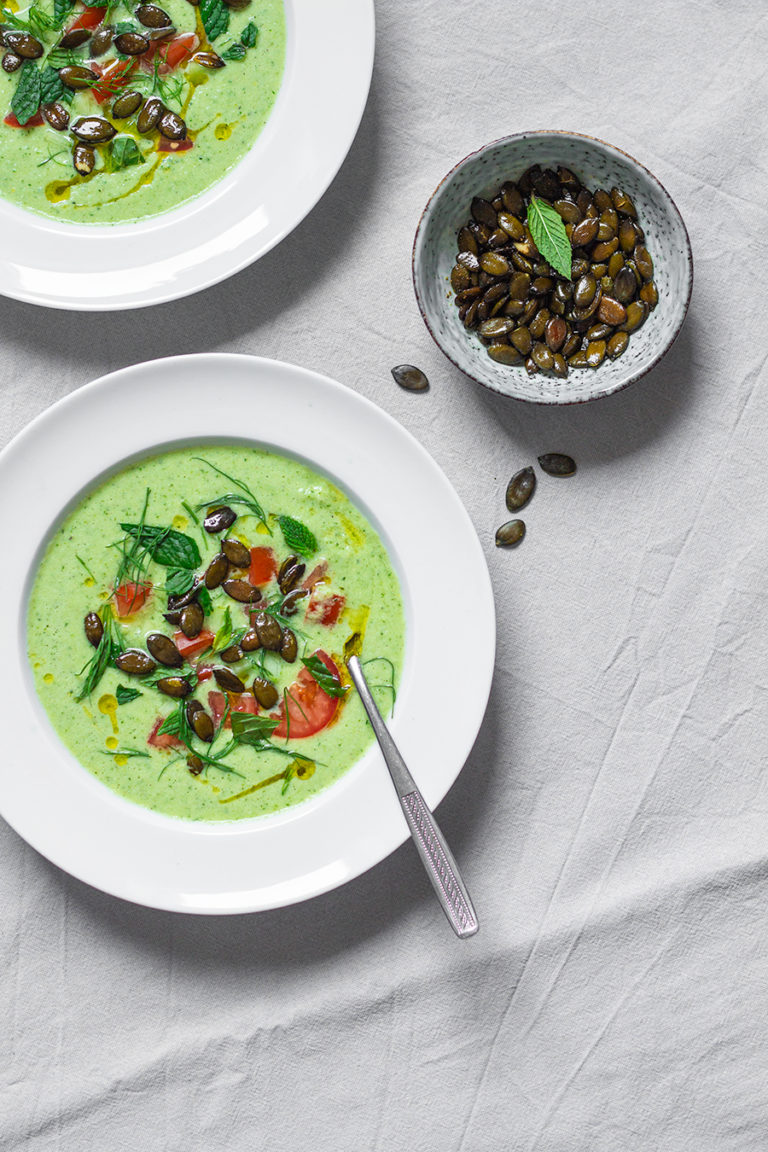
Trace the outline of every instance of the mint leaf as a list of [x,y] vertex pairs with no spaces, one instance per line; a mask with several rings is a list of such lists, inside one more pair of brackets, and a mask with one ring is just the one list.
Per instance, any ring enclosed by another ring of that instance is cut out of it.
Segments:
[[68,92],[60,78],[59,73],[55,68],[48,66],[41,72],[40,89],[40,103],[45,104],[60,101],[63,97],[65,100]]
[[41,73],[35,62],[30,60],[25,63],[20,71],[19,81],[11,102],[11,110],[20,125],[26,125],[37,113],[41,100]]
[[245,28],[241,34],[241,43],[247,48],[252,48],[255,46],[258,36],[258,27],[251,21]]
[[229,605],[225,610],[223,622],[216,634],[213,642],[212,651],[218,651],[224,649],[229,646],[233,633],[233,625]]
[[124,705],[142,696],[142,693],[134,688],[125,686],[121,684],[116,688],[116,698],[119,705]]
[[183,595],[190,590],[194,583],[195,575],[194,570],[189,568],[169,568],[166,575],[165,586],[166,595],[177,596]]
[[74,5],[74,0],[54,0],[53,17],[54,22],[57,27],[61,27],[64,21],[69,14]]
[[148,551],[155,562],[171,568],[197,568],[201,562],[201,557],[198,546],[192,538],[171,528],[155,526],[121,523],[120,528],[139,542]]
[[228,30],[229,24],[229,12],[222,0],[200,0],[199,9],[205,32],[210,42],[214,41]]
[[204,616],[209,616],[212,611],[212,602],[210,594],[207,588],[203,585],[201,585],[198,591],[197,598],[199,604],[203,612]]
[[303,665],[307,668],[322,690],[330,697],[343,697],[348,690],[316,654],[302,660]]
[[242,60],[246,55],[246,47],[241,43],[234,43],[222,53],[222,59],[229,61]]
[[107,160],[107,166],[110,171],[115,171],[145,163],[144,157],[136,141],[130,136],[117,136],[110,143]]
[[232,713],[231,720],[233,736],[238,743],[250,744],[259,747],[272,736],[279,723],[278,719],[267,716],[256,716],[244,713]]
[[318,550],[318,541],[312,532],[301,522],[289,516],[283,515],[278,517],[278,522],[287,547],[305,557],[310,557]]
[[548,202],[532,196],[528,208],[527,221],[534,243],[542,256],[560,274],[570,280],[572,272],[572,249],[562,218]]

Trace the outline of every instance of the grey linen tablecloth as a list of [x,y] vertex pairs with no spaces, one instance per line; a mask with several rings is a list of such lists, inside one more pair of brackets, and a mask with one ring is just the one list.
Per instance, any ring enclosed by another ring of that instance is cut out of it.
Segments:
[[[768,711],[766,485],[766,257],[768,162],[765,126],[768,13],[762,4],[708,0],[616,6],[538,2],[486,5],[388,0],[380,5],[377,63],[370,102],[348,161],[317,209],[283,244],[252,268],[198,297],[132,314],[77,316],[2,301],[0,313],[3,442],[54,401],[103,372],[165,354],[227,349],[285,359],[329,374],[383,406],[416,435],[445,470],[467,507],[486,550],[498,606],[498,660],[489,710],[469,762],[438,813],[478,906],[482,932],[467,944],[453,939],[410,845],[350,885],[306,904],[257,916],[199,919],[131,907],[68,878],[0,825],[0,1147],[6,1152],[317,1150],[321,1152],[743,1152],[768,1148],[767,957],[768,779],[764,770]],[[469,150],[508,131],[551,127],[590,132],[626,149],[654,171],[674,196],[690,229],[697,271],[692,306],[683,334],[662,364],[640,384],[611,399],[558,412],[499,400],[465,380],[436,350],[418,315],[410,283],[410,247],[420,210],[443,174]],[[540,482],[523,547],[505,554],[492,546],[510,473],[548,450],[568,450],[580,463],[574,480]],[[396,389],[388,371],[403,360],[421,365],[433,383],[425,396]],[[472,665],[457,659],[456,696],[424,724],[448,724]]]

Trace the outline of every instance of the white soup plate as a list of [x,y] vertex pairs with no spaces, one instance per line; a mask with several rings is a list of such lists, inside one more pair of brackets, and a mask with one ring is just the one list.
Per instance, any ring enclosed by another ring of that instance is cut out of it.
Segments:
[[[58,738],[36,694],[25,647],[27,601],[41,550],[68,511],[96,484],[128,462],[163,449],[205,442],[251,443],[300,458],[338,483],[379,531],[401,582],[406,618],[406,649],[392,732],[430,807],[437,806],[461,770],[479,730],[490,690],[495,650],[495,613],[488,569],[472,523],[446,477],[416,440],[384,412],[354,392],[314,372],[270,360],[222,353],[161,360],[121,370],[78,390],[41,415],[0,454],[0,489],[7,503],[15,493],[24,493],[25,531],[15,535],[14,563],[0,566],[3,750],[0,760],[0,814],[34,848],[73,876],[116,896],[152,907],[194,913],[239,913],[283,906],[328,891],[375,865],[407,839],[407,827],[376,745],[337,782],[308,801],[274,815],[223,823],[186,821],[156,814],[115,794],[84,769]],[[461,652],[461,697],[457,698],[454,614],[466,602],[473,604],[473,629]]]
[[284,0],[287,38],[285,70],[281,87],[265,128],[243,160],[211,189],[175,210],[138,223],[121,225],[79,225],[46,218],[0,200],[0,294],[39,305],[76,310],[114,310],[147,306],[182,297],[219,282],[261,257],[295,228],[319,200],[338,171],[354,139],[366,103],[372,72],[375,39],[374,0]]

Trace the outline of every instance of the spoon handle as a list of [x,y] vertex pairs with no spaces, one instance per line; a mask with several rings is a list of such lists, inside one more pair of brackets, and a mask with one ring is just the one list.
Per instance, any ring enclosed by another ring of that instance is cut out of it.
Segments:
[[440,903],[457,936],[464,939],[475,934],[479,926],[475,911],[452,854],[438,826],[396,746],[382,718],[366,680],[358,658],[353,655],[346,664],[375,734],[398,795],[412,837]]

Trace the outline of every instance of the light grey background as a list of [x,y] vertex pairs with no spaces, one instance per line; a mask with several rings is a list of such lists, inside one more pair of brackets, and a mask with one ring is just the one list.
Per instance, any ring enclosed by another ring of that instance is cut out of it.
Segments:
[[[470,761],[439,812],[482,916],[481,934],[466,944],[452,939],[410,846],[347,887],[305,905],[248,918],[197,919],[152,912],[118,902],[67,878],[0,826],[0,1146],[9,1152],[325,1150],[329,1152],[743,1152],[768,1146],[767,976],[768,782],[764,770],[768,708],[766,486],[766,255],[768,152],[764,125],[768,23],[763,7],[743,0],[616,5],[535,3],[468,5],[436,0],[380,3],[377,63],[370,103],[349,159],[319,207],[277,250],[230,282],[186,301],[132,314],[80,316],[0,303],[3,441],[55,400],[101,373],[151,357],[215,349],[275,356],[328,373],[379,403],[419,437],[454,482],[486,547],[499,612],[498,666],[489,711]],[[635,388],[599,403],[555,412],[500,401],[464,380],[435,349],[417,312],[410,284],[410,247],[420,211],[440,177],[469,150],[506,132],[549,127],[591,132],[627,150],[654,171],[674,196],[692,234],[697,282],[685,331],[663,364]],[[497,552],[492,544],[511,472],[553,448],[570,451],[580,464],[574,480],[543,480],[527,513],[528,537],[516,553]],[[411,397],[394,387],[388,369],[405,360],[421,365],[433,383],[429,395]],[[449,723],[471,672],[457,634],[456,694],[426,725]],[[5,492],[5,562],[12,562],[11,510],[24,495]],[[448,541],[435,566],[462,563]]]

